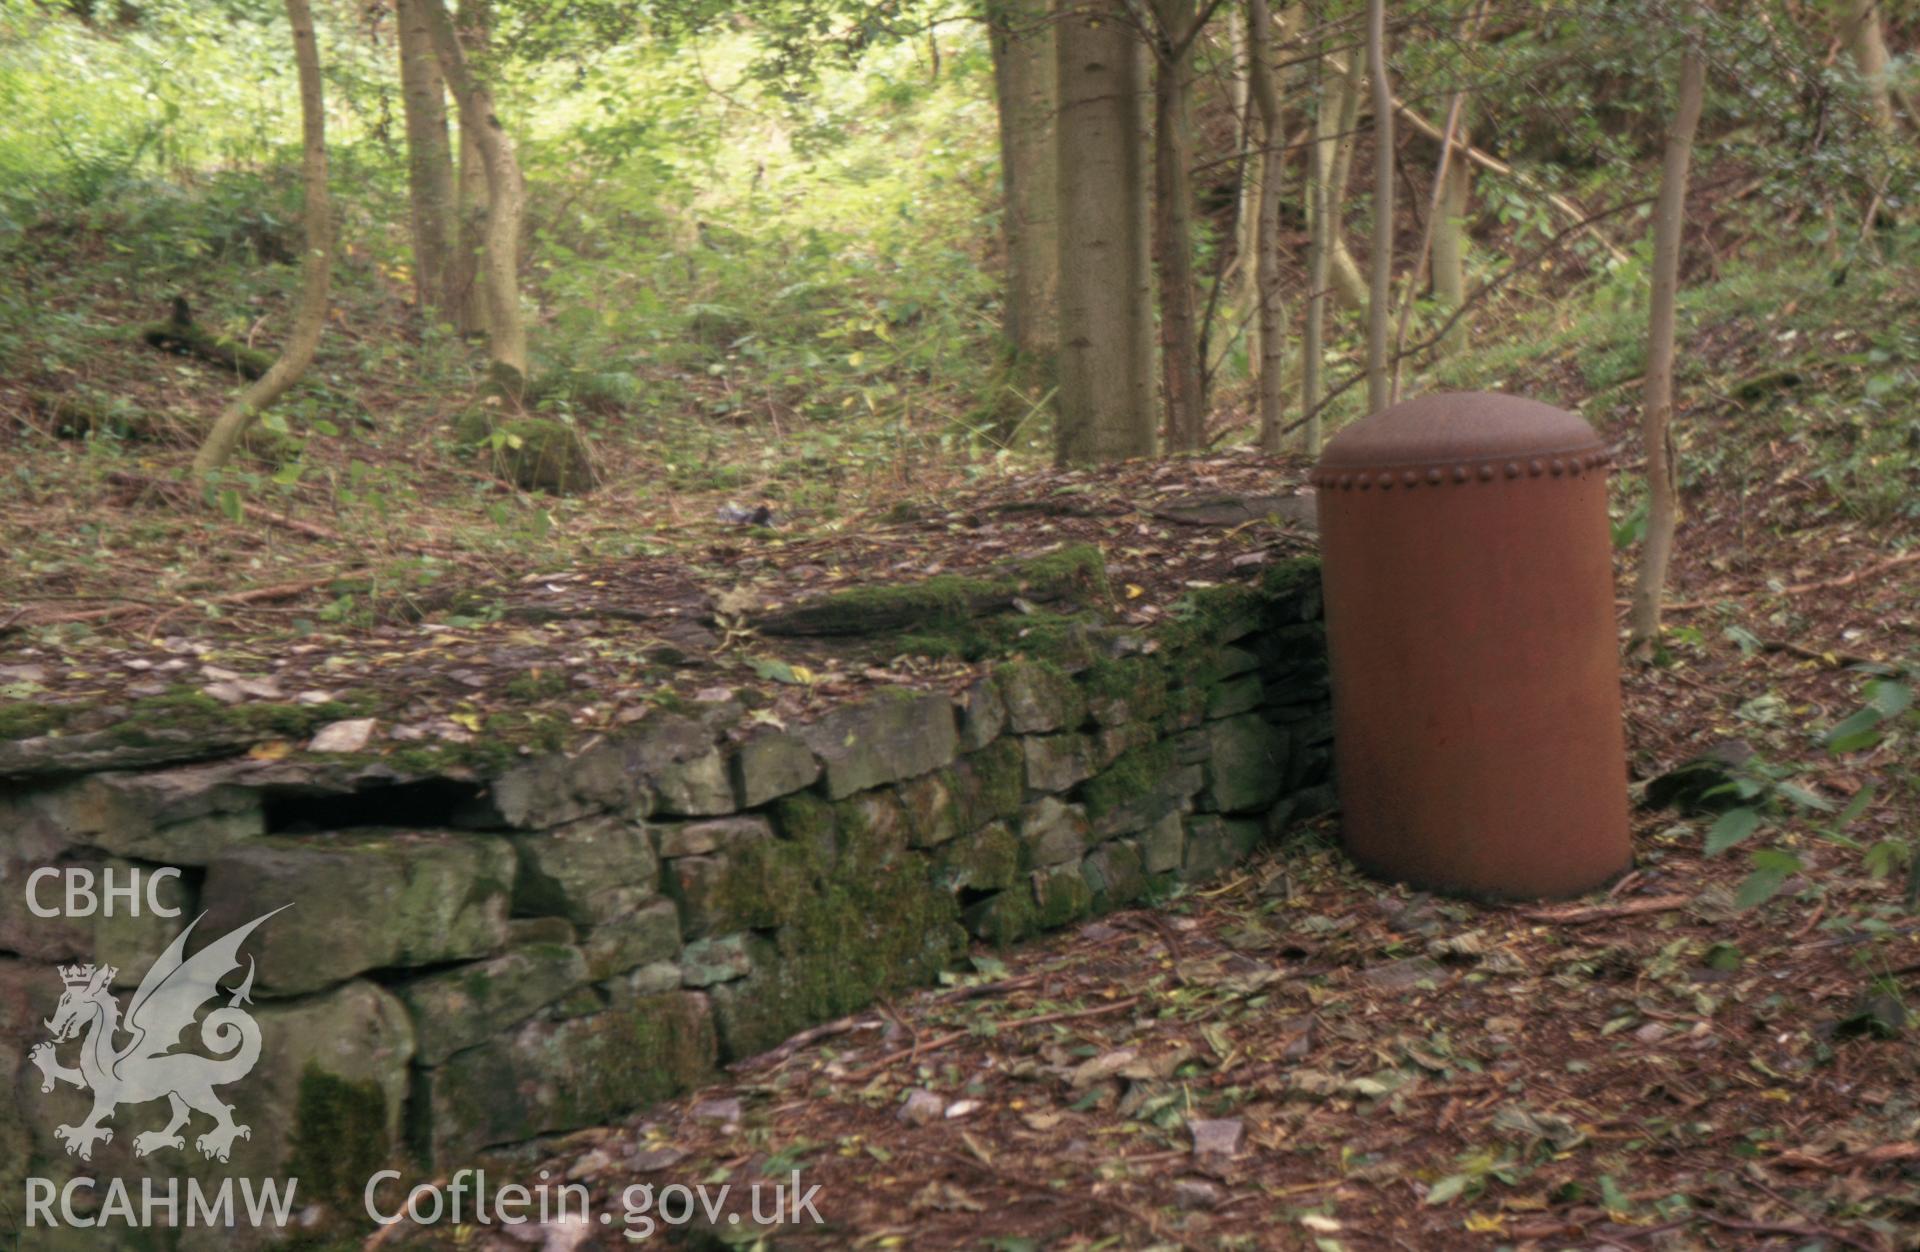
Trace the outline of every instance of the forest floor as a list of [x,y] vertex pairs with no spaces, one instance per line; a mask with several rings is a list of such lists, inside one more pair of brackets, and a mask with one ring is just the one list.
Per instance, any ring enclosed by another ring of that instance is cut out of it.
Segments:
[[[1909,1009],[1920,990],[1920,918],[1862,853],[1920,832],[1912,732],[1836,754],[1819,737],[1862,706],[1870,679],[1908,674],[1920,650],[1920,426],[1884,407],[1920,350],[1920,279],[1894,272],[1840,287],[1765,275],[1720,286],[1689,310],[1680,418],[1686,502],[1663,657],[1624,674],[1632,775],[1643,782],[1727,740],[1743,740],[1780,782],[1758,842],[1791,852],[1799,866],[1767,903],[1739,909],[1749,849],[1704,855],[1705,819],[1638,811],[1635,872],[1601,896],[1549,908],[1489,907],[1432,900],[1359,877],[1337,852],[1337,818],[1218,884],[1006,953],[978,952],[974,974],[876,1008],[624,1125],[573,1135],[521,1170],[564,1169],[620,1208],[627,1185],[785,1179],[801,1168],[826,1226],[784,1231],[801,1246],[1013,1249],[1048,1247],[1920,1247],[1920,1059]],[[1101,547],[1116,614],[1171,612],[1192,581],[1228,580],[1309,542],[1285,497],[1305,463],[1238,453],[1072,474],[968,460],[907,438],[850,464],[814,434],[771,426],[597,422],[603,489],[556,501],[515,492],[451,446],[445,402],[397,356],[359,373],[378,334],[362,330],[322,358],[313,405],[351,433],[308,437],[303,476],[276,484],[264,469],[223,515],[172,484],[188,453],[178,444],[56,439],[39,395],[87,386],[155,412],[208,415],[227,391],[222,379],[106,331],[150,315],[105,292],[51,294],[47,326],[87,319],[99,334],[84,366],[11,373],[0,385],[8,489],[0,497],[0,711],[13,738],[178,697],[321,710],[259,736],[273,752],[343,710],[381,716],[387,751],[422,742],[467,743],[537,726],[565,736],[614,728],[663,700],[755,687],[772,717],[798,717],[868,682],[957,682],[966,658],[848,656],[753,628],[753,618],[834,585],[975,570],[1078,542]],[[1639,498],[1631,320],[1605,312],[1544,326],[1447,368],[1441,381],[1525,392],[1578,408],[1617,446],[1617,526],[1630,542]],[[391,1229],[375,1243],[525,1246],[496,1233]],[[1243,521],[1196,522],[1177,513],[1207,495],[1260,501]],[[541,1231],[547,1247],[622,1246],[618,1226]],[[772,526],[729,521],[728,506],[765,503]],[[1630,588],[1632,542],[1622,543],[1619,588]]]

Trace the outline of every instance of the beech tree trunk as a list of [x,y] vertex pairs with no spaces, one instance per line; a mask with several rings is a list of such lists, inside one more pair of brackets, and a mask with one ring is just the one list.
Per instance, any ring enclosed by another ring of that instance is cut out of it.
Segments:
[[1875,128],[1884,133],[1892,130],[1894,120],[1889,73],[1889,55],[1884,36],[1881,8],[1883,0],[1844,0],[1843,35],[1851,53],[1866,96],[1870,117]]
[[193,459],[192,472],[204,479],[226,465],[248,427],[298,380],[311,363],[324,327],[328,304],[332,251],[322,80],[313,21],[307,0],[285,0],[296,61],[302,119],[305,251],[302,268],[302,289],[291,332],[281,354],[271,367],[222,411]]
[[1145,47],[1127,27],[1123,0],[1092,0],[1061,11],[1055,31],[1060,107],[1056,131],[1059,169],[1060,380],[1055,460],[1061,464],[1086,464],[1149,455],[1154,451],[1153,334],[1145,160],[1146,88]]
[[1286,136],[1280,96],[1272,66],[1271,35],[1272,23],[1267,0],[1247,0],[1249,87],[1260,116],[1262,141],[1258,180],[1257,290],[1260,356],[1258,386],[1259,437],[1261,450],[1271,453],[1280,452],[1284,396],[1284,339],[1286,319],[1279,268],[1280,188]]
[[1384,0],[1368,0],[1368,52],[1373,101],[1375,150],[1374,221],[1370,260],[1370,285],[1368,305],[1367,372],[1369,411],[1377,413],[1391,403],[1387,360],[1391,315],[1391,286],[1395,217],[1393,121],[1392,91],[1387,75]]
[[449,317],[456,306],[453,265],[457,204],[443,83],[427,22],[420,10],[420,0],[397,0],[398,41],[407,145],[416,309]]
[[1059,338],[1058,314],[1059,248],[1056,227],[1058,188],[1054,128],[1059,96],[1054,35],[1045,0],[995,0],[988,13],[998,112],[1003,194],[1003,231],[1008,264],[1002,327],[1016,376],[1027,389],[1044,392],[1052,383]]
[[1340,86],[1346,75],[1337,75],[1324,55],[1325,35],[1318,40],[1322,52],[1318,68],[1319,85],[1313,141],[1306,182],[1308,234],[1308,292],[1302,349],[1302,407],[1305,418],[1302,439],[1306,454],[1317,457],[1320,453],[1323,426],[1317,410],[1320,402],[1320,371],[1323,363],[1326,313],[1331,299],[1328,287],[1332,244],[1335,237],[1330,179],[1333,166],[1332,151],[1340,122]]
[[1642,660],[1651,656],[1659,636],[1662,598],[1678,520],[1677,455],[1672,435],[1672,394],[1678,276],[1691,153],[1704,98],[1705,64],[1700,51],[1690,44],[1683,55],[1676,111],[1666,141],[1660,188],[1654,219],[1654,253],[1642,424],[1647,463],[1649,512],[1636,586],[1630,607],[1629,652]]
[[1234,218],[1234,267],[1232,292],[1226,306],[1244,319],[1253,315],[1258,301],[1258,248],[1260,177],[1260,156],[1256,149],[1260,133],[1260,123],[1250,89],[1250,35],[1252,28],[1240,9],[1228,11],[1231,65],[1228,77],[1229,102],[1236,122],[1240,159]]
[[[464,336],[483,336],[488,333],[487,298],[481,270],[489,203],[485,162],[477,140],[462,121],[460,125],[457,200],[457,237],[453,244],[450,279],[453,318],[457,331]],[[486,57],[490,44],[488,0],[462,0],[454,20],[456,33],[469,64]],[[423,8],[428,0],[413,0],[414,6]]]
[[1160,317],[1159,322],[1167,449],[1179,451],[1198,451],[1204,440],[1205,408],[1192,263],[1191,131],[1188,102],[1195,15],[1193,0],[1154,0],[1158,29],[1155,81],[1155,179],[1154,248],[1159,278]]
[[472,70],[441,0],[416,0],[425,11],[442,72],[458,106],[464,140],[470,134],[480,153],[487,182],[488,202],[480,276],[486,299],[489,353],[495,385],[518,396],[527,372],[527,347],[518,294],[518,247],[523,208],[523,188],[512,142],[499,120],[489,88]]
[[1328,77],[1324,88],[1334,96],[1329,111],[1333,120],[1326,144],[1315,148],[1321,160],[1329,210],[1327,245],[1329,266],[1335,293],[1344,305],[1357,309],[1365,306],[1369,289],[1345,242],[1340,222],[1349,180],[1353,153],[1357,144],[1360,95],[1364,77],[1364,60],[1355,56],[1348,71]]
[[[1471,208],[1472,164],[1459,152],[1447,163],[1434,230],[1433,257],[1433,292],[1439,306],[1449,315],[1465,303],[1467,235],[1465,223]],[[1442,356],[1452,356],[1462,351],[1468,342],[1467,316],[1463,314],[1447,330],[1439,346]],[[1464,119],[1458,141],[1464,146],[1467,139]]]
[[1465,101],[1464,93],[1456,91],[1451,98],[1439,147],[1440,151],[1430,191],[1430,200],[1415,258],[1406,278],[1394,332],[1392,349],[1390,401],[1397,404],[1401,398],[1401,382],[1406,344],[1414,303],[1425,280],[1446,210],[1447,191],[1453,167],[1464,159],[1457,156],[1456,147]]

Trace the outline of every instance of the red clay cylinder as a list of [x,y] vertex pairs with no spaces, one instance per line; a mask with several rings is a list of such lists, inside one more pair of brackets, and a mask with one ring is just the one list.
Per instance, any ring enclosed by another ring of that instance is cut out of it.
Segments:
[[1600,886],[1629,868],[1628,798],[1606,497],[1608,452],[1578,415],[1501,393],[1426,395],[1350,426],[1329,443],[1316,471],[1335,726],[1335,755],[1347,850],[1369,872],[1431,890],[1483,898],[1566,897]]

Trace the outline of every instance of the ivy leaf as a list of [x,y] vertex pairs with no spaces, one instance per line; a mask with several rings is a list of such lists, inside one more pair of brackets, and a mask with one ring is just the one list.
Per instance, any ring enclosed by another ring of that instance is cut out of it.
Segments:
[[1763,849],[1751,854],[1755,869],[1741,885],[1735,896],[1735,906],[1743,910],[1752,908],[1770,899],[1781,890],[1788,877],[1802,867],[1799,858],[1778,849]]
[[1818,812],[1831,813],[1834,807],[1830,801],[1807,789],[1792,783],[1782,782],[1775,788],[1781,796],[1802,808]]
[[1854,726],[1861,718],[1863,714],[1856,714],[1828,733],[1825,739],[1828,750],[1835,755],[1839,755],[1871,747],[1879,742],[1881,735],[1877,728],[1878,718],[1870,718],[1864,726]]
[[1736,808],[1723,813],[1708,831],[1705,842],[1705,856],[1716,856],[1750,836],[1760,825],[1760,814],[1752,808]]
[[1905,685],[1882,680],[1869,685],[1868,707],[1878,711],[1885,718],[1891,719],[1898,716],[1913,705],[1914,697],[1912,690]]
[[798,685],[802,682],[791,665],[774,658],[756,657],[749,660],[751,667],[760,678],[791,685]]
[[1479,1180],[1479,1175],[1471,1173],[1458,1173],[1443,1178],[1429,1189],[1424,1203],[1432,1207],[1448,1203],[1462,1195],[1467,1189]]
[[1876,786],[1871,780],[1859,789],[1848,803],[1834,819],[1834,829],[1843,829],[1859,817],[1870,804],[1876,793]]

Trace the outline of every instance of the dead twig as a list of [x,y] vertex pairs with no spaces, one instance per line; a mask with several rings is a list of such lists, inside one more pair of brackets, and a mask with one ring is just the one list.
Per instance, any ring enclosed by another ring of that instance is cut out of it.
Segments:
[[[923,1042],[918,1040],[913,1046],[895,1050],[847,1076],[849,1082],[863,1082],[895,1063],[927,1053],[936,1052],[975,1033],[969,1029],[952,1031]],[[1026,1018],[1004,1020],[995,1024],[998,1031],[1002,1031],[1114,1013],[1137,1005],[1141,997],[1136,995],[1088,1009],[1063,1011]]]
[[1876,664],[1872,659],[1857,654],[1812,648],[1785,640],[1761,640],[1762,651],[1783,653],[1804,659],[1821,662],[1832,668],[1843,668],[1849,665]]
[[1183,987],[1190,984],[1181,970],[1182,952],[1178,940],[1166,922],[1154,913],[1149,912],[1140,915],[1146,926],[1156,934],[1167,950],[1171,977],[1175,985]]
[[[250,605],[292,598],[340,579],[366,575],[369,571],[361,569],[250,589],[206,598],[205,603],[232,606]],[[152,600],[124,600],[114,607],[71,612],[40,619],[28,624],[42,626],[105,621],[133,614],[157,604]],[[14,618],[0,628],[0,635],[14,628],[20,613],[16,613]],[[167,609],[169,614],[190,606],[193,601]]]
[[1837,1242],[1864,1252],[1885,1252],[1882,1245],[1865,1243],[1839,1231],[1797,1223],[1754,1222],[1725,1217],[1709,1212],[1697,1212],[1694,1217],[1729,1230],[1755,1234],[1787,1235],[1799,1238],[1823,1239]]
[[879,1028],[883,1023],[860,1014],[856,1014],[804,1030],[772,1049],[734,1062],[726,1067],[730,1072],[741,1073],[778,1064],[801,1050],[821,1041],[858,1030]]
[[1519,916],[1531,921],[1561,925],[1576,925],[1628,916],[1682,909],[1692,902],[1692,896],[1670,895],[1609,905],[1584,906],[1556,909],[1528,909],[1519,911]]
[[[1775,592],[1767,588],[1752,589],[1707,599],[1669,603],[1662,606],[1668,612],[1701,610],[1721,604],[1768,594],[1791,596],[1846,587],[1896,568],[1920,561],[1920,548],[1834,578],[1785,586]],[[1625,607],[1629,602],[1617,600],[1616,607]],[[1790,647],[1779,650],[1793,651]]]
[[[1045,1196],[1050,1206],[1057,1206],[1069,1195],[1037,1177],[1030,1177],[1009,1171],[976,1157],[942,1151],[935,1154],[941,1158],[986,1174],[1012,1189],[1023,1190]],[[1172,1240],[1176,1246],[1198,1252],[1199,1247],[1176,1233],[1164,1230],[1151,1214],[1095,1188],[1080,1188],[1077,1193],[1078,1198],[1109,1209],[1138,1223],[1160,1241]]]

